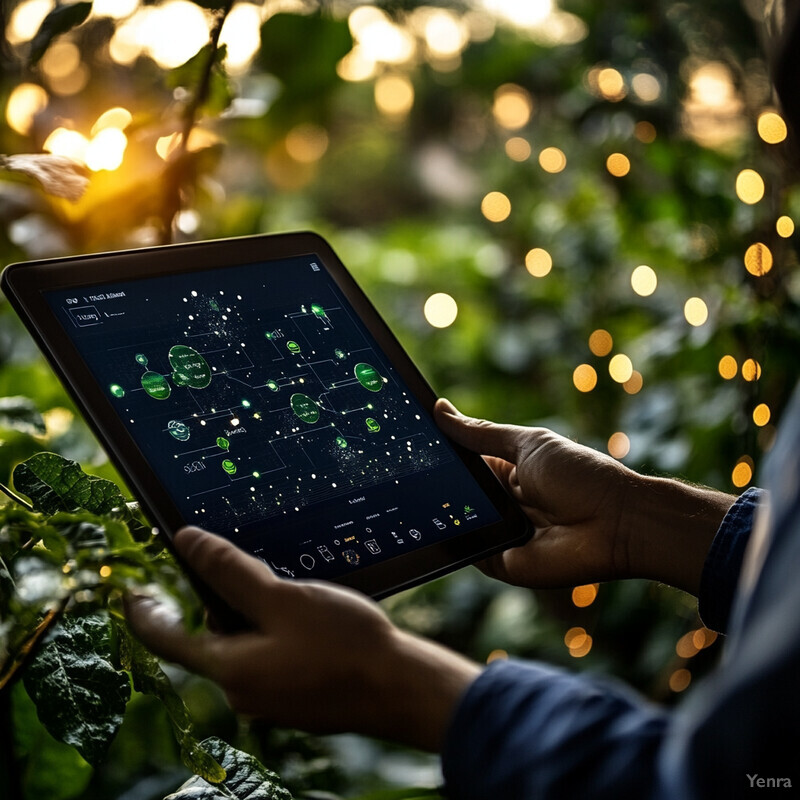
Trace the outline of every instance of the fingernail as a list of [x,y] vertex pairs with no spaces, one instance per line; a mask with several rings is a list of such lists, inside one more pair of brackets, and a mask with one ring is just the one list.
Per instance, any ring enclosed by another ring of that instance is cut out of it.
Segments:
[[450,400],[440,396],[439,401],[440,406],[445,413],[455,416],[460,416],[460,412],[458,410]]

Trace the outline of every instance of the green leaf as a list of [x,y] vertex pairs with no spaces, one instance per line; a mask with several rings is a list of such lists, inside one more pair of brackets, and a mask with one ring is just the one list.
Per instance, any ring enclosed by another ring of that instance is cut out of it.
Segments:
[[11,698],[15,753],[20,765],[25,800],[70,800],[83,793],[92,775],[92,768],[73,747],[57,741],[50,735],[37,718],[36,709],[20,681],[13,686]]
[[131,673],[134,689],[139,692],[157,697],[164,706],[172,726],[175,737],[180,749],[183,763],[196,774],[213,783],[218,783],[226,778],[226,772],[209,752],[197,741],[192,732],[192,721],[186,705],[175,691],[168,677],[161,668],[157,658],[144,647],[130,632],[125,624],[117,623],[116,628],[119,639],[120,665]]
[[20,464],[13,471],[14,484],[18,490],[29,497],[35,509],[49,515],[61,511],[72,511],[84,509],[96,514],[108,513],[115,508],[124,508],[125,501],[118,487],[111,481],[86,474],[77,462],[69,460],[55,453],[39,453]]
[[35,704],[39,718],[53,737],[73,746],[90,763],[97,764],[103,757],[122,723],[126,705],[130,695],[130,682],[127,675],[116,670],[112,664],[108,620],[105,616],[91,615],[77,618],[65,616],[49,632],[24,673],[24,685]]
[[[221,113],[230,103],[234,95],[223,64],[227,51],[226,45],[221,45],[212,52],[213,45],[208,43],[186,62],[172,70],[167,76],[166,82],[170,88],[185,87],[196,93],[200,91],[206,69],[210,69],[209,79],[199,103],[199,109],[211,116]],[[210,66],[209,59],[213,59]]]
[[221,785],[212,785],[197,776],[188,780],[175,792],[164,800],[229,800],[233,798],[240,800],[291,800],[291,795],[280,783],[279,777],[265,767],[254,757],[236,749],[216,738],[210,738],[203,741],[202,745],[220,762],[227,772],[227,776]]
[[45,17],[31,43],[30,58],[30,64],[34,65],[40,60],[53,40],[58,36],[82,24],[88,17],[92,8],[92,2],[79,2],[62,5],[58,5]]
[[27,397],[18,396],[0,398],[0,427],[8,428],[32,435],[43,435],[47,432],[45,423],[35,404]]

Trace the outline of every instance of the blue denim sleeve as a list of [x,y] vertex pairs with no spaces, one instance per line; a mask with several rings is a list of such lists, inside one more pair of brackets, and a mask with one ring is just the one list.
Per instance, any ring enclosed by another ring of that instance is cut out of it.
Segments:
[[670,717],[666,712],[648,704],[633,692],[614,682],[575,675],[542,664],[495,660],[469,687],[453,718],[441,757],[447,796],[459,800],[527,800],[531,798],[570,798],[591,797],[595,800],[642,800],[650,796],[656,781],[657,758]]
[[747,544],[751,533],[755,513],[764,491],[757,488],[750,488],[739,497],[727,513],[712,543],[703,568],[698,599],[698,609],[703,622],[708,628],[723,633],[727,631],[730,614]]

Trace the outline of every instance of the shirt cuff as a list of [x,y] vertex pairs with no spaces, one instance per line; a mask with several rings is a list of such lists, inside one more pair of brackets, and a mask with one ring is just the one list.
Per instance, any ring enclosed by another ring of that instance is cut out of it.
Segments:
[[746,548],[752,528],[754,516],[764,491],[754,487],[744,492],[729,509],[715,536],[703,567],[698,600],[699,614],[706,627],[722,633],[726,632]]

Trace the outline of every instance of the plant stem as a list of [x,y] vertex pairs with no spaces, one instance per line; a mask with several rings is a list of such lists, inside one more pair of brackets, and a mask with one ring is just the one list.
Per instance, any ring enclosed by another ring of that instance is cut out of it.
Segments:
[[0,491],[6,495],[15,502],[33,513],[34,507],[14,492],[4,484],[0,483]]
[[208,46],[208,55],[196,90],[184,109],[178,149],[173,162],[166,172],[166,187],[164,208],[162,218],[163,224],[161,244],[171,243],[174,219],[181,207],[181,187],[185,177],[189,138],[196,124],[200,109],[207,98],[210,87],[213,68],[217,58],[220,36],[225,21],[233,5],[234,0],[226,0],[225,5],[216,12]]

